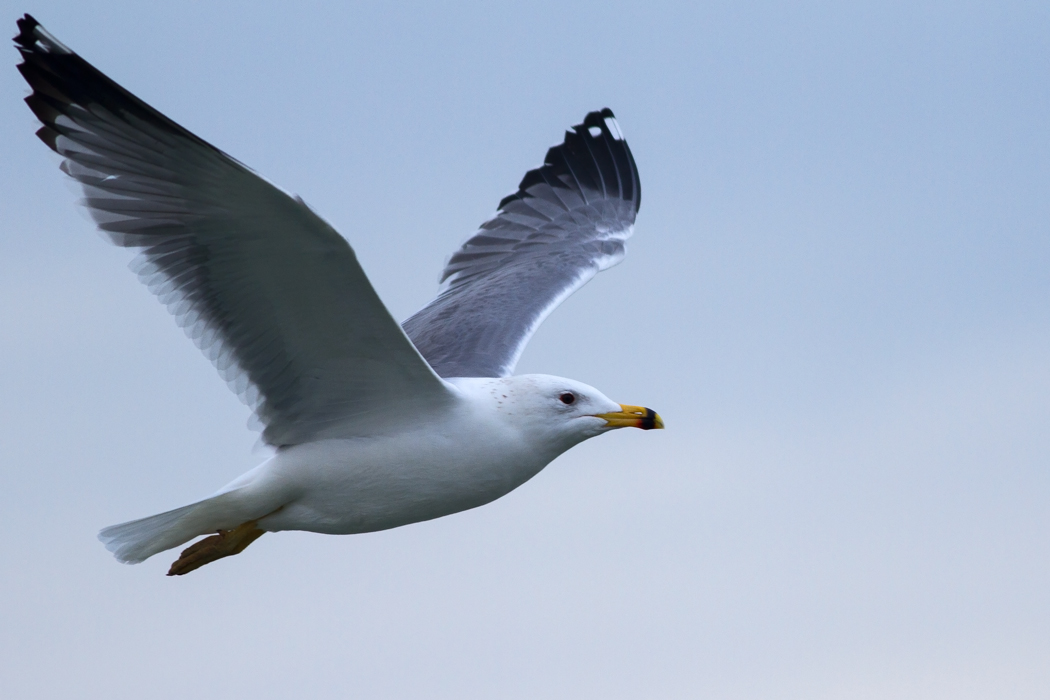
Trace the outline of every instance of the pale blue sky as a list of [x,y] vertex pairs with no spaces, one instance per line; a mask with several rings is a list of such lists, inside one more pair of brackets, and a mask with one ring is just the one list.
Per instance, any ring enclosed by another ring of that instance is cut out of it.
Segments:
[[0,445],[0,669],[0,696],[24,698],[573,698],[1042,698],[1050,684],[1050,87],[1050,7],[1043,3],[495,3],[0,2],[8,37],[25,10],[97,67],[183,125],[304,198],[350,240],[381,296],[400,319],[430,300],[443,260],[587,110],[612,107],[632,147],[643,179],[642,208],[625,263],[598,277],[546,320],[518,367],[587,381],[618,401],[654,406],[668,422],[664,433],[619,431],[573,449],[517,492],[482,509],[385,533],[346,538],[287,532],[265,537],[243,554],[180,579],[165,578],[168,554],[131,568],[117,564],[94,538],[99,527],[177,506],[208,494],[258,461],[244,409],[158,304],[125,268],[129,254],[106,245],[76,208],[53,155],[36,138],[13,48],[0,75],[0,186]]

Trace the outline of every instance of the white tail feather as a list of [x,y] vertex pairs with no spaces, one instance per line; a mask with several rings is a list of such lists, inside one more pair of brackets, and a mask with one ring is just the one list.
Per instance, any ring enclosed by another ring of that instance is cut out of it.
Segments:
[[111,526],[99,531],[98,538],[119,561],[129,564],[137,564],[158,553],[181,545],[201,535],[213,533],[219,529],[232,527],[239,523],[228,524],[229,512],[228,505],[220,502],[230,495],[228,491],[193,504],[148,517]]

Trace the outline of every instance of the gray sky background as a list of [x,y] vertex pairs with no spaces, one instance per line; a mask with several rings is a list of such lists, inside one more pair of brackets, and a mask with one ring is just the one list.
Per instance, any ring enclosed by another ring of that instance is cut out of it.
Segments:
[[0,325],[0,601],[0,696],[7,698],[805,698],[1043,698],[1050,683],[1050,129],[1050,7],[1045,2],[491,3],[57,2],[0,0],[5,37],[24,10],[108,75],[183,125],[304,198],[348,238],[393,314],[402,319],[431,299],[442,262],[584,113],[607,105],[616,111],[640,167],[644,200],[627,259],[580,291],[549,318],[527,349],[518,371],[566,375],[593,384],[618,401],[654,406],[668,422],[663,434],[621,430],[573,449],[520,490],[487,507],[440,520],[367,536],[268,535],[242,554],[177,580],[163,576],[175,552],[134,567],[118,565],[94,538],[99,527],[182,505],[209,493],[259,461],[245,410],[159,305],[125,268],[130,255],[106,245],[76,208],[53,155],[36,139],[13,49],[0,73]]

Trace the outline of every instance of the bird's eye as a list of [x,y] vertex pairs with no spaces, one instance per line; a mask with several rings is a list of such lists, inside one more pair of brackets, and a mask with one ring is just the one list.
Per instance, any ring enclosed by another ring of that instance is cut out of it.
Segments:
[[560,395],[559,398],[562,403],[568,405],[574,404],[576,400],[576,395],[570,392],[565,392]]

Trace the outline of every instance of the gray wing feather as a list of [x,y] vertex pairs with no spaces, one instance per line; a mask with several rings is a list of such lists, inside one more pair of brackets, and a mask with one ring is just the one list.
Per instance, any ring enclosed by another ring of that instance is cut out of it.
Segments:
[[443,288],[436,299],[402,324],[414,344],[441,377],[509,376],[527,342],[545,316],[598,272],[619,262],[625,254],[624,241],[631,235],[641,196],[637,167],[611,109],[591,113],[567,133],[563,143],[548,150],[543,167],[528,172],[515,193],[501,200],[498,212],[451,257],[442,275]]
[[369,433],[403,415],[449,400],[448,388],[417,352],[374,292],[348,243],[310,208],[146,105],[53,38],[27,15],[15,40],[25,60],[18,67],[34,91],[26,101],[44,124],[37,135],[65,159],[61,168],[82,185],[88,210],[113,243],[141,251],[132,267],[214,365],[233,390],[253,409],[267,443],[278,447],[316,439]]

